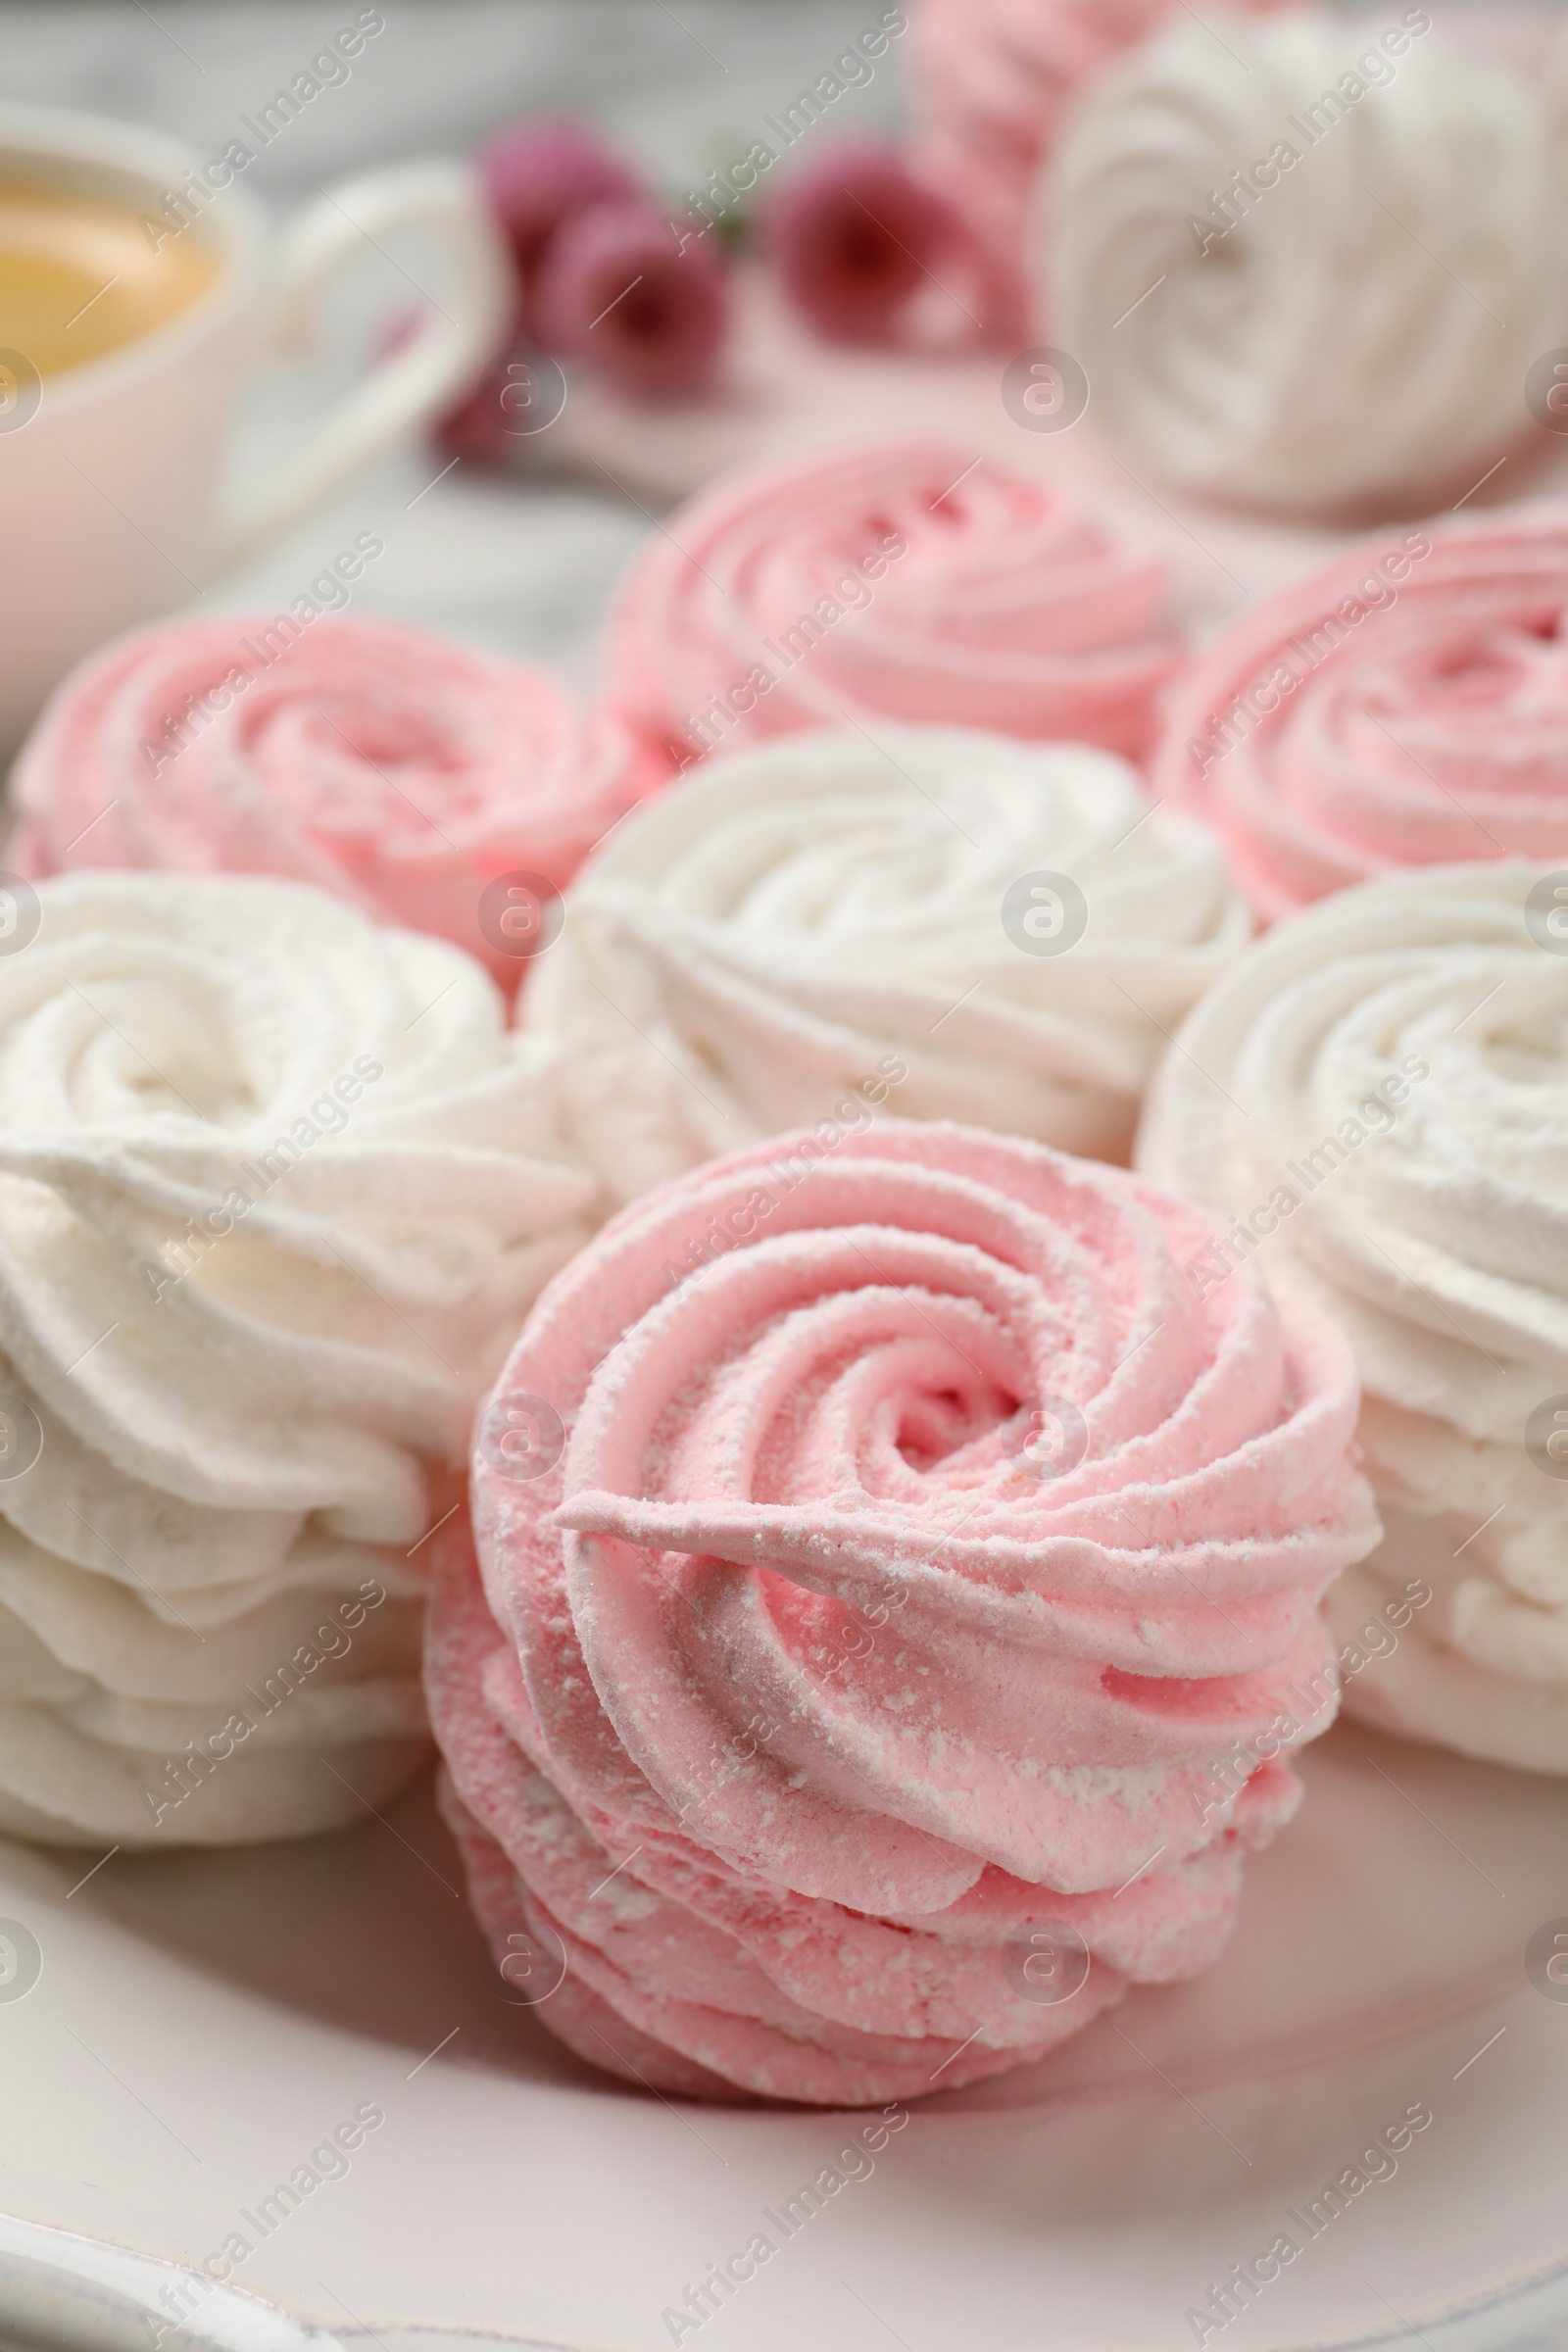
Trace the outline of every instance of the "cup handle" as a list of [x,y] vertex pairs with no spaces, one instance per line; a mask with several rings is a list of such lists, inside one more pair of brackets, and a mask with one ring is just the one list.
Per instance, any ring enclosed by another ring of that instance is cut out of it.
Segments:
[[220,528],[220,567],[233,564],[300,518],[350,475],[415,425],[437,414],[470,385],[503,337],[514,301],[510,261],[470,170],[451,161],[431,159],[371,172],[339,182],[298,213],[281,237],[268,343],[282,357],[310,350],[319,299],[345,261],[384,233],[414,225],[437,230],[448,251],[448,274],[440,310],[430,305],[412,339],[380,358],[270,481],[241,501]]

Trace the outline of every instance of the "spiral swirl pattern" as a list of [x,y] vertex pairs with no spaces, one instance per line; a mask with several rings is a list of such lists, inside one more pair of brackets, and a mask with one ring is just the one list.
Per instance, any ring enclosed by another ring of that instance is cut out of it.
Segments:
[[[1028,339],[1034,307],[1027,263],[1030,213],[1040,172],[1053,153],[1079,89],[1176,12],[1175,0],[920,0],[909,11],[916,159],[924,174],[958,211],[985,265],[982,298],[992,338],[1021,343]],[[1281,0],[1239,0],[1250,14],[1281,4]]]
[[[541,1299],[482,1417],[472,1485],[482,1585],[455,1558],[433,1603],[430,1696],[486,1925],[559,1937],[570,1962],[565,1998],[539,2013],[586,2055],[671,2087],[853,2103],[949,2086],[1039,2055],[1136,1981],[1170,1981],[1204,1965],[1226,1931],[1242,1847],[1265,1840],[1297,1801],[1290,1766],[1265,1740],[1240,1793],[1213,1805],[1212,1760],[1264,1731],[1325,1662],[1319,1592],[1376,1535],[1368,1494],[1348,1460],[1355,1388],[1343,1343],[1305,1318],[1282,1319],[1252,1277],[1199,1307],[1178,1269],[1209,1230],[1200,1215],[1111,1169],[966,1128],[888,1120],[825,1152],[799,1134],[716,1163],[621,1212]],[[1081,1997],[1049,2007],[1018,1994],[1004,1968],[1008,1940],[1043,1919],[1070,1924],[1092,1954]],[[505,1431],[555,1415],[564,1449],[509,1463]]]
[[524,870],[560,888],[594,843],[657,778],[613,721],[583,721],[550,676],[390,620],[323,617],[310,626],[265,615],[165,624],[120,639],[77,669],[58,691],[20,758],[12,788],[20,825],[7,854],[13,866],[34,878],[73,868],[148,868],[199,873],[263,873],[315,884],[378,919],[443,936],[469,951],[510,986],[517,970],[480,927],[482,889],[499,874]]
[[1468,493],[1524,428],[1523,381],[1537,356],[1563,339],[1562,170],[1550,107],[1523,78],[1444,45],[1424,9],[1408,9],[1378,40],[1323,13],[1227,24],[1222,41],[1189,15],[1096,84],[1063,137],[1042,198],[1041,242],[1053,332],[1089,373],[1099,424],[1138,469],[1186,491],[1299,516],[1432,503]]
[[[960,730],[881,726],[874,742],[858,731],[796,737],[704,767],[635,813],[586,866],[569,894],[565,935],[529,979],[524,1020],[559,1047],[574,1130],[610,1191],[626,1200],[710,1155],[807,1121],[868,1117],[865,1097],[911,1116],[956,1118],[1102,1156],[1127,1158],[1143,1087],[1172,1028],[1244,945],[1250,922],[1210,834],[1150,806],[1131,768],[1084,746],[1035,747]],[[1025,928],[1032,879],[1087,926],[1056,955]]]
[[[460,1464],[472,1403],[539,1284],[569,1254],[595,1188],[559,1143],[548,1054],[508,1037],[500,998],[478,966],[446,944],[378,927],[312,889],[272,883],[102,874],[42,882],[0,970],[0,1828],[83,1841],[268,1837],[348,1818],[360,1803],[323,1752],[374,1798],[417,1758],[422,1727],[416,1681],[422,1531]],[[219,1728],[320,1631],[329,1655],[294,1668],[292,1689],[182,1793],[166,1767]],[[341,1639],[322,1623],[368,1581],[382,1592]]]
[[607,669],[611,707],[655,750],[681,766],[703,750],[835,721],[892,718],[982,727],[1028,738],[1083,740],[1138,757],[1152,738],[1155,699],[1182,651],[1163,615],[1168,584],[1164,559],[1137,548],[1054,489],[1014,474],[959,446],[882,442],[788,460],[728,478],[679,511],[632,563],[611,617]]
[[1568,520],[1543,512],[1498,525],[1430,534],[1418,528],[1369,545],[1289,588],[1226,632],[1191,666],[1171,704],[1163,744],[1153,763],[1153,790],[1223,835],[1239,881],[1266,920],[1327,894],[1403,867],[1514,856],[1548,861],[1568,856]]
[[1326,900],[1258,942],[1188,1021],[1151,1095],[1139,1164],[1231,1219],[1229,1243],[1192,1262],[1196,1288],[1225,1287],[1232,1262],[1256,1255],[1278,1292],[1332,1314],[1354,1344],[1365,1393],[1360,1436],[1388,1533],[1383,1546],[1331,1595],[1331,1613],[1348,1642],[1371,1610],[1414,1581],[1430,1591],[1394,1653],[1353,1674],[1346,1705],[1386,1727],[1521,1767],[1568,1773],[1568,1491],[1549,1444],[1568,1423],[1568,874],[1511,862],[1412,872]]

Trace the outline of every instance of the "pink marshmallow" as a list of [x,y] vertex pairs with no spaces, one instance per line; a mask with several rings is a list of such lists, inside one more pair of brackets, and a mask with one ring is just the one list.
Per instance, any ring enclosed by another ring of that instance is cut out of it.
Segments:
[[[995,342],[1023,345],[1043,322],[1035,317],[1027,251],[1039,176],[1048,164],[1080,87],[1178,13],[1177,0],[920,0],[909,12],[910,66],[915,119],[914,161],[928,182],[954,205],[973,237],[983,268],[981,298],[986,330]],[[1235,0],[1242,13],[1263,14],[1284,0]]]
[[[1190,1278],[1213,1232],[1202,1216],[1113,1169],[968,1128],[889,1120],[824,1144],[813,1130],[716,1160],[623,1210],[546,1292],[481,1415],[472,1475],[479,1576],[462,1539],[447,1544],[432,1614],[427,1684],[481,1919],[497,1941],[531,1925],[565,1948],[567,1983],[538,2013],[582,2055],[668,2089],[854,2104],[949,2088],[1042,2055],[1137,1983],[1181,1980],[1211,1960],[1229,1927],[1243,1849],[1263,1843],[1295,1808],[1298,1788],[1282,1750],[1324,1730],[1334,1711],[1333,1654],[1315,1606],[1328,1581],[1377,1541],[1377,1519],[1350,1453],[1357,1396],[1348,1349],[1327,1328],[1279,1312],[1250,1267],[1212,1288]],[[1041,1922],[1081,1937],[1089,1973],[1069,1999],[1039,2000],[1017,1973]],[[519,1453],[508,1431],[562,1433]]]
[[1287,588],[1225,632],[1181,679],[1152,768],[1153,797],[1207,822],[1224,839],[1237,879],[1263,920],[1273,920],[1330,893],[1409,867],[1517,856],[1550,864],[1568,858],[1568,514],[1524,513],[1499,525],[1391,530]]
[[11,791],[20,822],[5,855],[11,867],[33,878],[81,867],[268,874],[313,883],[378,919],[442,936],[473,953],[507,985],[520,968],[480,926],[480,894],[498,875],[528,872],[559,891],[588,851],[659,775],[614,720],[582,720],[560,686],[546,674],[390,620],[323,615],[308,622],[283,615],[173,621],[121,638],[89,659],[56,692],[19,759]]
[[983,728],[1030,739],[1083,741],[1137,758],[1154,734],[1154,699],[1181,660],[1181,644],[1166,622],[1167,565],[1058,492],[962,449],[918,441],[845,448],[768,464],[703,492],[647,542],[623,581],[610,623],[607,673],[611,705],[647,743],[678,766],[721,741],[727,747],[810,726],[892,718]]

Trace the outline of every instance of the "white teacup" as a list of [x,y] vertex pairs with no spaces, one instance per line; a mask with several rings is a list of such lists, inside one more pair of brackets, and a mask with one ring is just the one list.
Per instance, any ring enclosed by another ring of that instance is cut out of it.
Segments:
[[[351,472],[466,388],[504,329],[511,296],[507,259],[468,171],[455,163],[427,160],[338,182],[272,238],[258,203],[238,184],[223,185],[178,233],[204,242],[215,267],[208,289],[168,319],[97,358],[39,378],[0,356],[0,751],[14,746],[51,688],[80,655],[125,627],[175,608],[218,570],[301,516]],[[413,225],[438,233],[447,259],[438,303],[408,341],[379,360],[240,512],[220,512],[220,481],[236,402],[248,377],[267,357],[308,348],[320,298],[345,262],[371,241]],[[0,180],[164,214],[166,200],[204,160],[174,140],[122,122],[29,105],[0,103]]]

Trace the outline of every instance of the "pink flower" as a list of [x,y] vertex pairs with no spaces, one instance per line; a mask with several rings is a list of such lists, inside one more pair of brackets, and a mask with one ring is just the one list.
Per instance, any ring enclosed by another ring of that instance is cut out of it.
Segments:
[[911,298],[932,283],[931,266],[955,240],[957,222],[949,204],[916,179],[892,148],[866,143],[842,147],[808,170],[798,171],[780,191],[765,218],[765,245],[789,301],[818,334],[837,342],[878,343],[893,340]]
[[565,391],[558,373],[533,344],[514,335],[493,356],[477,385],[439,420],[434,435],[437,446],[448,455],[481,465],[514,468],[550,458],[545,434],[564,405]]
[[634,398],[677,397],[700,391],[713,372],[729,321],[729,292],[718,243],[693,232],[683,237],[646,205],[622,204],[599,206],[564,223],[554,238],[539,270],[534,314],[539,339],[545,348],[587,359],[610,381]]
[[536,118],[501,132],[479,152],[479,171],[492,210],[512,248],[525,306],[550,245],[564,224],[597,204],[636,202],[645,194],[634,172],[583,126],[567,118]]

